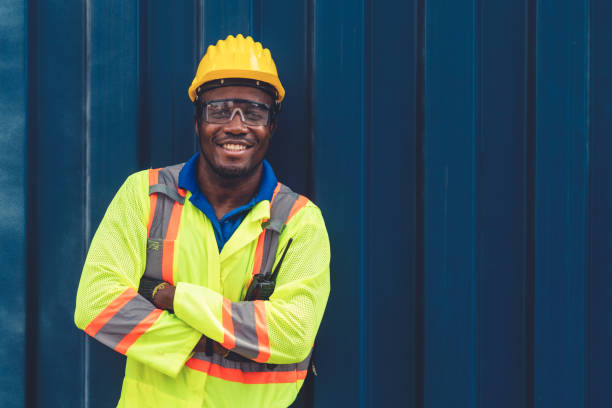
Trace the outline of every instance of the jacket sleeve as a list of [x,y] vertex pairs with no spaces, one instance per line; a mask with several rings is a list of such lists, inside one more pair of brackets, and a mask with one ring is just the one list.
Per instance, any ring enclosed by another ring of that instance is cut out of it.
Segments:
[[324,311],[330,290],[329,275],[329,265],[330,253],[328,236],[319,210],[312,203],[300,211],[289,223],[279,242],[278,252],[283,250],[289,238],[294,238],[280,269],[275,290],[268,301],[245,301],[233,302],[208,288],[183,282],[177,284],[174,300],[174,310],[178,317],[208,337],[220,343],[226,348],[255,361],[280,364],[301,362],[310,354]]
[[148,179],[144,171],[129,177],[113,199],[91,243],[83,270],[77,294],[75,316],[76,325],[97,340],[119,352],[150,366],[167,375],[176,376],[190,356],[201,334],[172,314],[157,308],[137,293],[138,283],[144,271],[146,260],[146,240],[149,205],[148,192]]

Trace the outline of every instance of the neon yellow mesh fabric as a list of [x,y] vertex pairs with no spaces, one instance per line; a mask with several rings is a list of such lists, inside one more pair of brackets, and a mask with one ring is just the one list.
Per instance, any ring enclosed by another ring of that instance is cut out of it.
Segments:
[[[266,316],[270,348],[270,356],[268,362],[277,364],[296,363],[305,359],[312,347],[326,304],[329,292],[329,263],[330,253],[327,233],[319,210],[313,204],[309,204],[296,214],[282,234],[277,253],[282,252],[289,238],[293,237],[293,242],[283,262],[277,281],[276,289],[266,305]],[[224,338],[221,298],[206,287],[178,283],[173,307],[178,317],[216,341],[222,343]],[[231,268],[240,268],[239,272],[227,275],[223,285],[243,287],[250,279],[253,266],[250,253],[255,250],[255,244],[261,228],[258,223],[262,220],[255,220],[257,228],[252,232],[251,244],[248,251],[242,251],[226,263]],[[241,299],[229,298],[233,303]],[[248,268],[243,267],[250,261]],[[243,221],[249,223],[249,217]]]
[[[78,328],[84,329],[116,298],[129,288],[137,289],[139,280],[143,273],[146,261],[146,226],[149,208],[148,197],[148,175],[146,171],[130,176],[122,186],[109,206],[92,241],[83,270],[77,294],[75,314],[75,322]],[[131,345],[127,352],[128,357],[132,357],[170,376],[176,376],[183,366],[201,335],[197,331],[167,312],[163,312],[153,325]]]
[[[204,372],[184,366],[195,344],[203,334],[217,341],[223,341],[222,304],[224,298],[237,303],[250,279],[253,267],[253,256],[263,220],[269,218],[269,202],[262,202],[253,208],[219,254],[210,221],[186,199],[182,213],[173,259],[174,277],[177,287],[174,307],[176,315],[163,312],[155,323],[127,350],[128,362],[120,406],[141,407],[142,392],[159,393],[159,401],[175,396],[177,400],[190,400],[189,406],[227,407],[223,399],[217,401],[214,396],[228,392],[237,397],[244,394],[244,407],[253,401],[261,401],[264,406],[278,406],[277,401],[293,401],[302,383],[302,378],[288,383],[244,384],[218,374]],[[275,292],[266,304],[266,316],[270,346],[270,363],[296,363],[302,361],[311,350],[329,294],[329,242],[321,214],[317,207],[310,203],[295,215],[281,236],[278,252],[282,251],[290,236],[294,239],[280,269]],[[131,175],[114,198],[92,242],[79,286],[75,319],[77,326],[83,329],[114,299],[129,287],[137,288],[146,263],[146,227],[149,215],[148,176],[146,171]],[[148,400],[156,400],[155,395],[147,395]]]
[[77,307],[75,314],[75,322],[79,328],[83,328],[97,316],[113,299],[119,295],[129,286],[137,288],[140,277],[143,273],[146,259],[146,220],[144,216],[149,206],[147,202],[137,198],[134,192],[138,187],[138,175],[132,175],[122,186],[109,206],[101,223],[92,240],[85,264],[77,296],[77,306],[87,304],[87,307]]
[[284,237],[279,246],[279,254],[285,246],[290,234],[294,234],[293,241],[280,269],[275,290],[266,308],[271,348],[270,362],[275,363],[295,362],[296,359],[300,361],[307,356],[311,349],[324,311],[329,293],[329,266],[330,252],[328,238],[320,211],[312,204],[301,210],[300,218],[290,222]]

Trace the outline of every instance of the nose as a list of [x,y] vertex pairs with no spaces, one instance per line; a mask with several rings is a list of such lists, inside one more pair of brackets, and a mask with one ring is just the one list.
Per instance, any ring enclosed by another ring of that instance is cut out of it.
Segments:
[[232,118],[225,126],[225,132],[233,134],[243,134],[248,132],[248,128],[242,120],[242,113],[240,110],[236,109],[233,114]]

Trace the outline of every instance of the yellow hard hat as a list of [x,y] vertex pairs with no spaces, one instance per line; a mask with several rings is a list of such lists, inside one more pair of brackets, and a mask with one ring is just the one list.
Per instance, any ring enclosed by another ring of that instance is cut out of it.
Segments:
[[200,86],[210,81],[221,80],[220,84],[224,84],[223,80],[231,78],[249,79],[255,81],[261,81],[272,86],[276,92],[276,102],[280,103],[286,94],[278,76],[275,64],[268,49],[263,48],[261,42],[255,42],[250,36],[244,37],[239,33],[236,37],[230,35],[224,40],[219,40],[216,45],[209,46],[206,53],[200,62],[194,79],[188,91],[191,102],[195,101]]

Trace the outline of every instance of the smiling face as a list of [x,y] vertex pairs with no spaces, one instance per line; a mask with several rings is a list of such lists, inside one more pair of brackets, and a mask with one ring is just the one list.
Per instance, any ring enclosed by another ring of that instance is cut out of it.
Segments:
[[[275,124],[254,126],[245,124],[242,120],[242,116],[236,112],[231,121],[224,124],[209,123],[201,117],[195,119],[195,128],[199,138],[201,154],[208,166],[216,175],[226,179],[237,179],[248,176],[258,169],[268,149],[269,143]],[[242,86],[227,86],[206,91],[199,98],[204,102],[226,99],[240,99],[252,101],[262,104],[272,105],[273,101],[271,96],[259,89]]]

